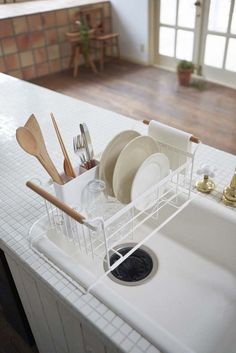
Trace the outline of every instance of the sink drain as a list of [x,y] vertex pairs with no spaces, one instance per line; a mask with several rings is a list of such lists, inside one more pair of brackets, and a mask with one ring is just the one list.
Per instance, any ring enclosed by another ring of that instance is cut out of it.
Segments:
[[[114,281],[121,284],[131,286],[138,285],[142,284],[151,278],[156,273],[158,266],[158,261],[156,255],[147,246],[142,246],[133,253],[116,268],[107,275]],[[132,243],[126,243],[128,244],[123,244],[116,247],[114,249],[117,253],[111,252],[113,253],[110,256],[110,264],[113,265],[120,257],[117,252],[123,256],[127,254],[136,244]],[[104,268],[106,272],[108,268],[106,261],[104,261]]]

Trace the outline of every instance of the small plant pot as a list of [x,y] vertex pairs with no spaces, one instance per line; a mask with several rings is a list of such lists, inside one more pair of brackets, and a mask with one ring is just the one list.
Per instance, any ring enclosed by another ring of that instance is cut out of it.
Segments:
[[189,86],[191,78],[191,75],[193,71],[192,69],[179,69],[178,72],[178,80],[180,85],[183,86]]

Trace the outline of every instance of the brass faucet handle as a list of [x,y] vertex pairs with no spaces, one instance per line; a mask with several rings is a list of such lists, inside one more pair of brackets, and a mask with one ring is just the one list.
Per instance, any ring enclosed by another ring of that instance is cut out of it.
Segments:
[[223,196],[222,198],[224,203],[229,206],[236,207],[236,168],[235,171],[230,183],[230,185],[226,187],[223,191]]
[[203,193],[210,193],[215,188],[215,184],[214,181],[209,178],[209,177],[213,178],[215,175],[216,168],[203,164],[200,169],[197,170],[197,174],[199,175],[203,175],[203,179],[196,182],[195,187],[196,185],[197,190]]
[[235,171],[231,181],[230,186],[231,188],[236,189],[236,169],[235,167]]

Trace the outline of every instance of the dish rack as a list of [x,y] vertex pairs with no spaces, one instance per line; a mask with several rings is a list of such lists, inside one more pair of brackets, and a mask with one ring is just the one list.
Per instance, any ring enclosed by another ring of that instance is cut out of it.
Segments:
[[[192,179],[194,158],[199,144],[194,144],[192,152],[184,152],[172,146],[157,141],[159,152],[171,152],[175,157],[175,165],[178,160],[178,164],[167,176],[136,199],[127,205],[114,203],[114,199],[110,198],[111,205],[116,205],[113,213],[107,218],[99,217],[88,219],[73,201],[74,194],[80,202],[83,187],[97,175],[99,165],[85,172],[62,186],[55,185],[55,190],[48,191],[44,188],[29,181],[27,186],[44,198],[46,214],[30,228],[29,238],[32,249],[54,266],[70,280],[75,283],[74,279],[63,271],[49,259],[40,252],[35,245],[38,239],[49,231],[54,233],[58,239],[69,244],[85,259],[87,264],[93,263],[97,264],[100,270],[89,284],[80,283],[87,294],[102,278],[106,276],[130,256],[134,252],[156,234],[184,208],[191,200]],[[126,242],[134,241],[134,245],[129,252],[123,255],[116,251],[116,245]],[[119,258],[114,264],[110,265],[110,258],[115,252]],[[140,202],[146,206],[141,210],[136,204]]]

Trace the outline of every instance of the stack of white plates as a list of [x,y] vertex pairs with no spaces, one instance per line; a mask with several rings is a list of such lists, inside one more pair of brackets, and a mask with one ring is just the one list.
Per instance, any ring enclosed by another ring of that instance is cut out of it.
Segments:
[[128,130],[120,133],[113,138],[107,146],[104,151],[101,158],[99,168],[99,179],[103,180],[106,184],[107,191],[110,196],[115,196],[113,190],[113,176],[116,163],[119,156],[121,152],[128,143],[140,135],[138,132],[132,130]]
[[[99,168],[99,178],[105,181],[108,193],[110,196],[114,196],[122,203],[127,204],[136,199],[152,186],[156,184],[162,179],[169,174],[170,167],[168,158],[163,153],[159,153],[158,145],[152,137],[148,136],[142,136],[138,133],[130,130],[131,131],[125,131],[116,136],[107,146],[102,155]],[[135,206],[140,210],[145,209],[153,203],[153,200],[149,198],[145,198],[145,200],[139,200]]]

